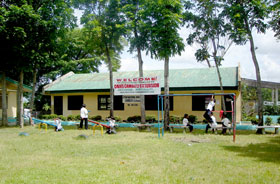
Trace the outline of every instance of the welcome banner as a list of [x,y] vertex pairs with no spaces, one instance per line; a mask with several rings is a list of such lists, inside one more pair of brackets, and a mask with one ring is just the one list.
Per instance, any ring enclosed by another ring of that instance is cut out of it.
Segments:
[[161,90],[160,89],[160,81],[158,76],[154,76],[156,77],[145,77],[125,78],[116,78],[113,85],[114,87],[114,95],[156,95],[160,94]]

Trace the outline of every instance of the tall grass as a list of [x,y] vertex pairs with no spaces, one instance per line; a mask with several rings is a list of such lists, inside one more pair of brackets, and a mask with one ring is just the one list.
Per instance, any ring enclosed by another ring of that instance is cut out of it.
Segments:
[[[194,134],[166,133],[164,137],[159,139],[156,132],[118,131],[117,135],[100,135],[100,131],[96,131],[94,136],[91,130],[77,130],[69,129],[62,132],[46,131],[40,131],[36,128],[28,127],[23,129],[15,128],[8,128],[0,129],[0,183],[70,183],[193,183],[280,183],[280,136],[271,135],[259,135],[244,133],[237,136],[236,143],[232,143],[232,136],[226,136],[211,134],[204,134],[198,131]],[[80,134],[88,135],[88,139],[77,139]],[[30,136],[19,136],[19,132],[28,132]]]

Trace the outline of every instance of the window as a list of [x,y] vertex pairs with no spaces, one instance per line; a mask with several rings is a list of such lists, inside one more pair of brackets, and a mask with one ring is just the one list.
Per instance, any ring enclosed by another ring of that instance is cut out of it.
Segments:
[[[158,110],[158,106],[157,95],[145,95],[145,110]],[[169,96],[170,107],[170,111],[173,111],[173,96]],[[159,104],[160,110],[161,108],[161,100],[160,98]]]
[[[98,95],[98,110],[110,110],[110,95]],[[114,96],[114,110],[124,110],[124,103],[122,101],[122,96]]]
[[211,98],[211,96],[192,96],[192,111],[205,111],[209,102],[210,102]]
[[[0,109],[2,109],[2,93],[0,93]],[[8,110],[8,93],[6,96],[6,104]]]
[[80,110],[82,106],[83,102],[83,96],[81,95],[77,95],[73,96],[68,96],[68,110]]

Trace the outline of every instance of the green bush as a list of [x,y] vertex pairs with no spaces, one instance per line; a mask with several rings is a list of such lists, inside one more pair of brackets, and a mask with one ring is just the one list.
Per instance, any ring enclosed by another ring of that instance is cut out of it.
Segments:
[[257,125],[258,123],[258,118],[250,116],[248,117],[246,117],[245,121],[252,121],[250,122],[254,125]]
[[189,115],[189,119],[188,119],[190,123],[195,123],[197,120],[197,116],[193,115]]
[[182,120],[182,118],[181,117],[172,115],[172,117],[171,115],[169,119],[170,123],[176,124],[180,124]]
[[205,119],[203,119],[202,123],[207,124],[208,124],[208,121]]
[[265,121],[265,125],[266,125],[270,126],[272,122],[272,118],[271,117],[267,117]]
[[136,116],[131,116],[127,118],[127,122],[133,123],[136,122],[141,122],[141,116],[134,115]]
[[280,117],[277,118],[277,123],[280,124]]
[[58,115],[56,114],[50,114],[49,117],[49,119],[54,119],[58,117]]
[[67,118],[68,121],[72,121],[76,120],[76,115],[68,115]]
[[102,116],[100,115],[94,115],[96,116],[92,116],[89,118],[95,121],[99,121],[102,120]]
[[149,115],[147,116],[146,117],[146,122],[153,123],[157,120],[156,119],[155,116]]
[[42,115],[38,118],[43,119],[49,119],[49,115]]
[[121,122],[121,118],[117,116],[114,117],[116,122]]
[[63,121],[66,121],[67,119],[68,118],[62,115],[59,115],[58,118],[59,118]]

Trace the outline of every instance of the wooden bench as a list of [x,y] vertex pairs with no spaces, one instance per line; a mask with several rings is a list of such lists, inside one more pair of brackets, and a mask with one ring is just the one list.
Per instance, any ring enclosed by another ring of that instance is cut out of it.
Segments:
[[134,124],[134,126],[138,128],[138,131],[142,130],[147,128],[148,131],[151,131],[151,127],[154,125],[151,124]]
[[278,134],[279,132],[279,130],[280,126],[274,125],[276,126],[258,126],[255,128],[259,129],[270,128],[274,128],[275,130],[275,134]]

